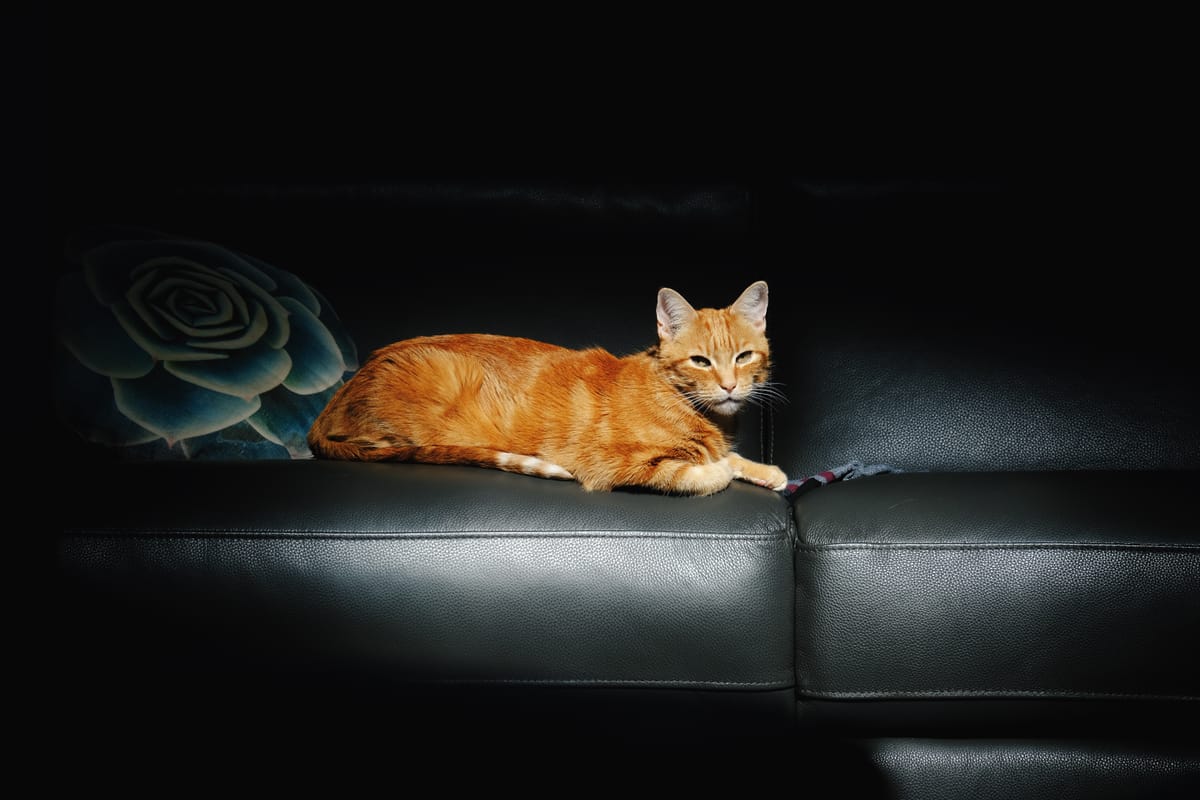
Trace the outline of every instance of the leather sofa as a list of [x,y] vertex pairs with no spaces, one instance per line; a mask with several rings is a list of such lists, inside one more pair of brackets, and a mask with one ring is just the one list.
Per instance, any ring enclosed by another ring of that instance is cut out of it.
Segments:
[[[131,460],[63,431],[61,477],[79,491],[56,509],[53,714],[84,740],[118,752],[126,741],[164,758],[214,741],[227,751],[313,743],[404,754],[409,769],[451,747],[464,764],[517,755],[606,769],[616,752],[735,773],[794,772],[854,797],[1187,797],[1200,783],[1200,657],[1200,529],[1194,499],[1200,467],[1194,299],[1179,278],[1146,276],[1136,215],[1088,192],[1045,194],[997,175],[675,175],[653,179],[234,177],[198,170],[121,183],[77,179],[60,184],[51,240],[98,221],[141,225],[232,246],[300,275],[329,299],[362,353],[397,339],[434,332],[488,331],[628,353],[654,343],[653,296],[668,284],[698,305],[724,305],[752,280],[768,280],[775,375],[788,401],[748,412],[739,425],[739,451],[800,478],[851,461],[887,465],[889,472],[820,486],[791,498],[740,482],[710,498],[684,498],[629,491],[589,495],[576,485],[475,468],[279,459]],[[127,732],[115,743],[107,732],[117,719]]]

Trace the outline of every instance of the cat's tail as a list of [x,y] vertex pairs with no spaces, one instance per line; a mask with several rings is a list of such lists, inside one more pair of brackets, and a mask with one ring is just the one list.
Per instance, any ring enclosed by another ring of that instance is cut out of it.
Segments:
[[416,448],[412,446],[386,444],[359,438],[353,439],[338,437],[337,435],[325,436],[310,435],[308,441],[310,449],[315,457],[325,459],[359,461],[406,461],[415,460],[410,456]]

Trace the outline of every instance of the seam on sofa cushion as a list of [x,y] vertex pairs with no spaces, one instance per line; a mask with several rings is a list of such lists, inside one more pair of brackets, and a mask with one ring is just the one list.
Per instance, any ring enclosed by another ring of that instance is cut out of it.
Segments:
[[986,690],[939,689],[919,690],[890,690],[820,691],[797,687],[800,696],[821,699],[907,699],[966,698],[975,697],[993,699],[1009,697],[1014,698],[1106,699],[1138,699],[1172,701],[1200,701],[1200,696],[1129,693],[1079,692],[1063,692],[1044,690],[1006,690],[1002,689]]
[[937,551],[1046,550],[1115,551],[1134,552],[1138,551],[1200,553],[1200,545],[1156,543],[1059,543],[1048,542],[1037,543],[956,543],[952,544],[932,543],[860,543],[798,544],[797,551],[817,553],[828,551],[890,550]]
[[743,687],[761,689],[779,689],[794,688],[794,683],[786,681],[731,681],[680,679],[528,679],[515,678],[480,679],[464,678],[460,679],[419,679],[415,682],[429,684],[468,685],[474,684],[485,685],[551,685],[604,687],[609,686],[652,686],[666,688],[720,687]]
[[163,529],[109,528],[65,529],[61,535],[74,537],[109,538],[249,538],[257,539],[334,538],[423,540],[436,539],[561,539],[565,538],[588,539],[671,539],[714,541],[782,541],[791,539],[787,526],[778,532],[770,534],[711,534],[679,532],[595,531],[533,532],[485,531],[454,532],[436,531],[412,532],[381,532],[354,530],[258,529],[251,528],[241,529],[225,528],[203,529],[199,528]]

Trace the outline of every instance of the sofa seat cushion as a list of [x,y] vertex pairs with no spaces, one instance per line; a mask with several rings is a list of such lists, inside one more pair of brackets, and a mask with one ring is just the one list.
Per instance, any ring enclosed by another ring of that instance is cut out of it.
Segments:
[[1185,472],[1028,472],[1020,473],[889,474],[829,485],[798,499],[795,510],[800,541],[797,552],[797,663],[799,696],[824,715],[840,703],[862,722],[878,711],[883,718],[945,715],[952,701],[993,701],[970,706],[974,716],[1040,702],[1081,701],[1147,703],[1200,711],[1200,658],[1192,644],[1200,627],[1200,522],[1193,502],[1200,474]]
[[1178,800],[1195,797],[1200,786],[1200,752],[1193,742],[1151,741],[1127,736],[1119,739],[997,739],[993,738],[971,739],[886,738],[831,742],[817,747],[822,759],[820,772],[838,783],[845,797],[886,797],[892,800],[957,800],[966,796],[976,800],[1042,799],[1121,800],[1132,797]]
[[57,556],[66,644],[90,664],[135,663],[144,668],[236,672],[254,665],[283,674],[335,672],[434,683],[743,691],[788,690],[793,686],[792,533],[789,505],[777,494],[742,483],[707,499],[632,492],[586,493],[578,485],[468,467],[311,461],[121,463],[77,477],[81,500],[64,509]]

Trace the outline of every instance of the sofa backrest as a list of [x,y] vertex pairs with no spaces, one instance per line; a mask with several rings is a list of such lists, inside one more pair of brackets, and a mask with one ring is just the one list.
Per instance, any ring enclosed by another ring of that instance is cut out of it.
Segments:
[[1200,466],[1200,340],[1196,327],[1196,295],[1166,242],[1172,235],[1166,220],[1138,210],[1136,199],[1093,190],[1087,183],[1069,186],[949,182],[795,182],[780,206],[776,255],[790,253],[804,280],[771,295],[777,374],[790,401],[774,413],[772,457],[791,475],[807,475],[856,460],[912,471],[1194,469]]
[[[81,277],[80,253],[107,237],[152,235],[148,231],[207,242],[295,276],[319,296],[322,322],[343,334],[357,352],[356,364],[347,358],[347,375],[375,349],[405,338],[446,333],[491,333],[528,337],[574,348],[599,346],[619,355],[641,351],[656,343],[655,297],[661,285],[676,288],[697,305],[730,304],[754,278],[741,267],[752,231],[750,190],[734,181],[705,179],[663,182],[538,178],[389,178],[365,175],[315,175],[307,179],[254,174],[208,175],[190,170],[120,182],[75,179],[58,188],[49,258],[55,278],[73,274],[66,313],[76,314],[91,292]],[[54,357],[70,369],[69,377],[56,398],[80,424],[106,426],[122,413],[112,409],[107,375],[97,376],[60,351]],[[287,458],[285,451],[262,443],[260,433],[240,423],[221,433],[231,440],[192,447],[191,453]],[[63,432],[64,442],[99,458],[173,458],[181,455],[181,445],[156,441],[116,447],[85,447],[70,430]],[[316,417],[320,394],[287,398],[288,413]],[[749,447],[761,449],[760,419],[753,411],[741,428]],[[713,274],[732,276],[723,292],[710,285]],[[95,336],[98,327],[78,324],[74,335]],[[146,231],[112,232],[103,226],[138,226]],[[297,423],[291,426],[296,447],[304,446]],[[176,402],[160,390],[152,402]]]
[[[661,285],[679,289],[696,307],[728,304],[754,279],[770,284],[768,321],[777,381],[786,401],[746,412],[738,432],[740,453],[777,464],[794,478],[858,460],[908,470],[1180,469],[1200,467],[1194,294],[1139,217],[1102,209],[1104,196],[1082,200],[1083,188],[1055,193],[1005,181],[970,179],[838,179],[763,177],[642,181],[485,178],[397,179],[328,175],[305,180],[189,173],[122,183],[82,180],[60,187],[54,203],[52,247],[88,225],[124,223],[208,241],[252,255],[309,283],[331,304],[362,360],[374,349],[402,338],[436,333],[485,332],[533,337],[570,347],[600,346],[620,354],[644,349],[655,341],[654,302]],[[49,256],[59,274],[79,269],[56,251]]]

